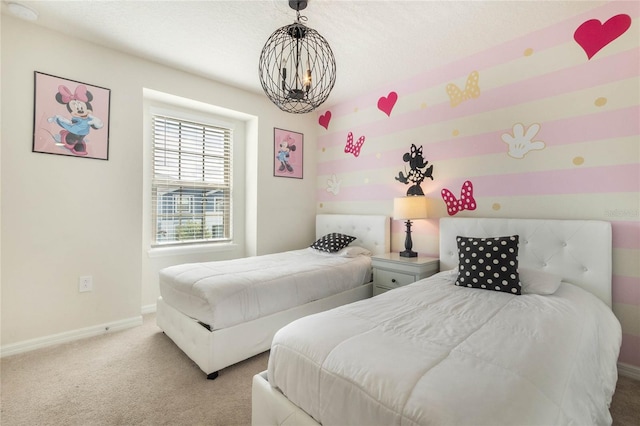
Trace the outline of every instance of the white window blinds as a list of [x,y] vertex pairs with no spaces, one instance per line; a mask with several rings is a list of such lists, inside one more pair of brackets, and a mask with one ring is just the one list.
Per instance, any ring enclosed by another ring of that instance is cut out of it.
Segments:
[[152,197],[154,220],[153,245],[181,244],[211,242],[225,242],[231,240],[231,223],[232,129],[159,115],[153,115],[153,170]]

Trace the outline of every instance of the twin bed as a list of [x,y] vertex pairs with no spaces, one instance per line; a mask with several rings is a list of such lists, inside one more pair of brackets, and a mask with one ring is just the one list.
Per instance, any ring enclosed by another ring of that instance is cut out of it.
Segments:
[[371,271],[371,255],[390,251],[389,217],[377,215],[344,215],[333,214],[316,216],[316,238],[336,233],[357,238],[345,248],[334,252],[324,252],[310,248],[235,260],[177,265],[160,271],[160,297],[157,303],[157,324],[207,375],[208,379],[215,379],[221,369],[267,350],[276,331],[295,319],[372,296]]
[[612,424],[608,409],[617,379],[616,363],[621,341],[621,326],[611,311],[612,248],[610,223],[600,221],[504,219],[440,218],[440,263],[442,273],[372,298],[301,318],[280,329],[273,339],[267,371],[253,377],[252,425],[406,425],[451,424],[495,425]]
[[418,425],[435,424],[472,425],[612,424],[608,409],[617,379],[616,363],[621,343],[621,326],[611,311],[612,252],[610,223],[598,221],[563,220],[440,218],[440,273],[372,298],[370,255],[389,252],[389,220],[386,216],[318,215],[316,222],[316,238],[335,232],[358,237],[346,248],[327,254],[308,249],[231,261],[174,266],[161,272],[157,325],[212,379],[220,369],[270,349],[268,370],[253,377],[252,425]]

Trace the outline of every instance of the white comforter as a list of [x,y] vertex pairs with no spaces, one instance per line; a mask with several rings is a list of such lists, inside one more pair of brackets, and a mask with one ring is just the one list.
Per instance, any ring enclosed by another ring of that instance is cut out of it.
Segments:
[[300,319],[281,329],[273,340],[268,369],[268,381],[290,400],[324,425],[596,425],[612,423],[608,408],[617,378],[616,362],[621,340],[621,326],[610,310],[599,299],[575,286],[564,283],[554,295],[513,295],[491,291],[456,287],[450,282],[450,273],[443,273],[373,298]]
[[343,257],[333,254],[323,254],[310,248],[274,254],[224,261],[184,264],[169,267],[160,271],[160,292],[164,301],[183,313],[208,325],[213,329],[221,329],[258,318],[351,289],[371,281],[371,260],[369,256]]

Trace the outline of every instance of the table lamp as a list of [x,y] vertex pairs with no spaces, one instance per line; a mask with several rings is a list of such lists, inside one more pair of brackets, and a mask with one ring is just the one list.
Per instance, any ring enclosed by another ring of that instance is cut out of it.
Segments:
[[406,196],[404,197],[394,198],[394,203],[393,218],[399,220],[406,220],[406,229],[405,250],[398,254],[402,257],[417,257],[418,254],[412,250],[411,227],[411,220],[427,218],[427,200],[425,196]]

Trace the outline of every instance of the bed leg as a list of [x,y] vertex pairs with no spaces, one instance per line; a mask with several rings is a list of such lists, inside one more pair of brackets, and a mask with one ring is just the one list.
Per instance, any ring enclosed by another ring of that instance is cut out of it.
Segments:
[[218,373],[217,371],[212,373],[211,373],[207,375],[207,379],[209,380],[213,380],[217,378],[218,377]]

